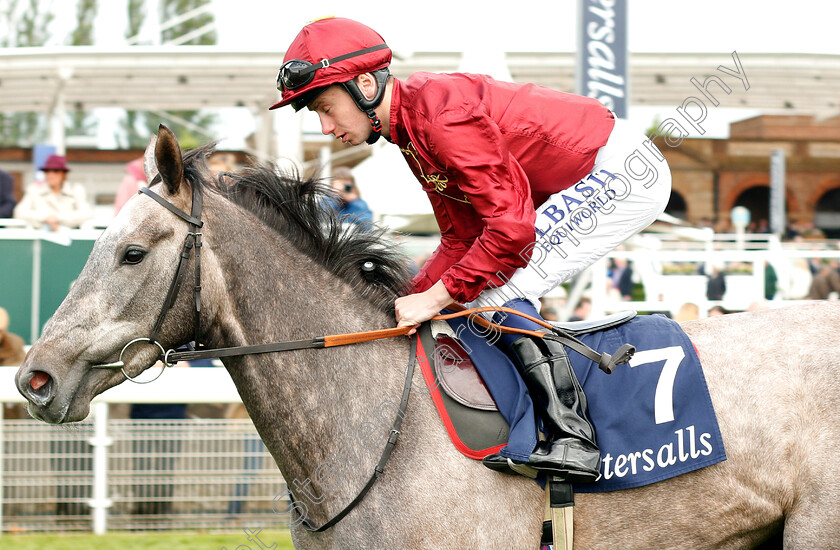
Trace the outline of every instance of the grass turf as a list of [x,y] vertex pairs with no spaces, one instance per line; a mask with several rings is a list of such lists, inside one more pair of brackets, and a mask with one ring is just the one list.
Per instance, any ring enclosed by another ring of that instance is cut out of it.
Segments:
[[[219,550],[225,548],[229,550],[256,550],[261,548],[258,542],[249,542],[247,535],[243,531],[231,533],[217,534],[186,532],[143,534],[109,533],[103,536],[70,534],[64,535],[26,535],[4,534],[0,537],[0,549],[19,550],[152,550]],[[277,544],[276,550],[294,550],[289,531],[262,531],[257,535],[265,546],[271,548],[273,542]]]

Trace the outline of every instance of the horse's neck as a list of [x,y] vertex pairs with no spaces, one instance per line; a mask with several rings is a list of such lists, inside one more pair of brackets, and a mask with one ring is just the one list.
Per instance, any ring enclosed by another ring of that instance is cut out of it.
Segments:
[[[372,470],[382,450],[399,403],[408,355],[408,342],[403,338],[348,346],[236,357],[225,363],[262,438],[279,465],[290,487],[309,484],[314,495],[350,493]],[[215,347],[266,343],[393,326],[393,319],[378,311],[335,277],[261,226],[222,226],[206,239],[209,245],[225,243],[212,249],[212,260],[216,305],[208,308],[208,345]]]

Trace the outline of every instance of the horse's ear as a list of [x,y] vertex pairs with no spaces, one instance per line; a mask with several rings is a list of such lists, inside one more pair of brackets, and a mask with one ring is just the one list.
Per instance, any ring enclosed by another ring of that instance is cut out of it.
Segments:
[[143,163],[144,173],[145,171],[147,185],[150,185],[154,178],[158,175],[158,171],[155,160],[155,150],[157,139],[157,135],[152,135],[148,146],[145,151]]
[[184,173],[182,154],[175,135],[169,128],[162,124],[160,124],[154,150],[155,161],[160,175],[165,186],[170,195],[176,195],[183,179]]

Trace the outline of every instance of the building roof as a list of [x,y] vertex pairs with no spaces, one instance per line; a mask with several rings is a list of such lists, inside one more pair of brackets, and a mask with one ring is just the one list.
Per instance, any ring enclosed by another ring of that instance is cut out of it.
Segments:
[[[245,106],[259,111],[276,101],[275,74],[283,56],[282,52],[223,50],[215,46],[173,46],[153,47],[137,46],[107,50],[97,47],[20,48],[0,49],[0,105],[3,111],[50,111],[61,101],[68,108],[120,107],[139,110],[184,110],[211,107]],[[716,94],[723,107],[751,108],[789,114],[814,114],[823,118],[840,113],[840,55],[804,54],[762,54],[744,53],[738,55],[750,86],[748,90],[733,88],[732,95]],[[735,68],[732,52],[697,54],[631,53],[631,105],[680,105],[687,97],[700,94],[689,81],[693,76],[701,82],[721,66]],[[573,53],[505,53],[512,78],[518,82],[532,82],[563,91],[574,91],[575,57]],[[419,52],[393,62],[392,70],[399,78],[420,70],[441,72],[458,70],[462,55],[458,52]],[[726,78],[730,85],[740,84],[733,78]]]

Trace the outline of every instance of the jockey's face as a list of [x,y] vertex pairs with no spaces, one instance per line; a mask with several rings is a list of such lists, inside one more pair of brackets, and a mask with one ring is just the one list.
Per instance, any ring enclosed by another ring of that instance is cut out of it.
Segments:
[[352,145],[358,145],[365,142],[371,131],[371,126],[367,116],[358,108],[346,90],[341,85],[332,85],[322,93],[308,106],[309,110],[316,112],[319,116],[323,134],[328,135],[333,134],[335,138]]

